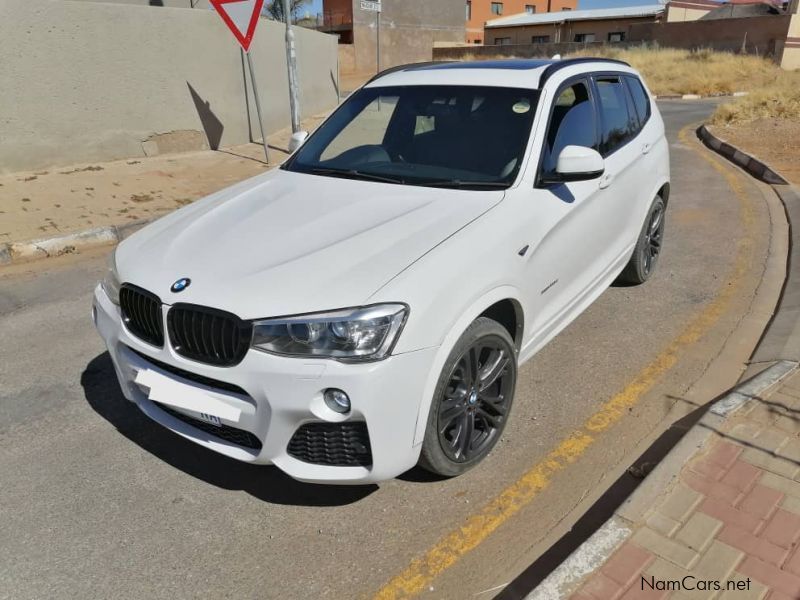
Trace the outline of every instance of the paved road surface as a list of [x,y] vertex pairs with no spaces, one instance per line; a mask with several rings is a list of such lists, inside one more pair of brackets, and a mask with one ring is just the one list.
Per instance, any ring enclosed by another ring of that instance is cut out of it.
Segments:
[[[322,487],[298,484],[271,467],[252,467],[214,455],[153,424],[121,396],[109,359],[89,320],[90,292],[103,271],[106,252],[54,260],[0,276],[0,598],[345,598],[370,596],[526,472],[655,360],[696,315],[712,306],[738,267],[736,296],[727,301],[710,332],[697,342],[680,346],[675,364],[579,459],[488,537],[456,542],[463,557],[449,568],[428,556],[423,565],[430,577],[420,579],[424,597],[452,597],[456,589],[466,598],[507,581],[534,559],[536,549],[570,508],[605,484],[603,478],[644,437],[656,429],[667,410],[700,375],[749,304],[763,264],[769,233],[767,210],[757,188],[741,178],[746,201],[735,195],[726,177],[703,159],[691,136],[678,137],[679,129],[708,115],[711,105],[699,103],[663,103],[672,146],[673,184],[665,253],[654,280],[642,287],[613,288],[521,371],[513,418],[501,443],[486,463],[459,479],[435,482],[415,471],[393,481],[371,487]],[[402,588],[415,573],[413,569],[394,582]]]

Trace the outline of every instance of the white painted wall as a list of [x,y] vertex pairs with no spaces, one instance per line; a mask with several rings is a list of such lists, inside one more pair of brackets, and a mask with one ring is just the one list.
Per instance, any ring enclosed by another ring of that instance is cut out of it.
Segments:
[[[222,146],[243,143],[260,136],[250,90],[246,97],[242,57],[237,43],[214,11],[73,0],[0,0],[0,172],[34,169],[57,165],[141,156],[155,145],[144,143],[154,135],[178,132],[166,145],[171,150],[188,150],[207,137],[189,86],[195,90],[201,106],[208,104],[212,133]],[[252,48],[268,133],[290,126],[283,25],[262,18]],[[311,115],[334,107],[337,101],[335,87],[337,45],[335,37],[296,27],[302,114]],[[248,129],[247,101],[252,119]]]

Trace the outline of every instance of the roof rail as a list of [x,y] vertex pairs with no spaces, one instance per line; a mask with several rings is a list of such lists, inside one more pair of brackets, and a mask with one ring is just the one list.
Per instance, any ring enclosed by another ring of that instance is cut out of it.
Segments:
[[378,73],[367,81],[364,85],[367,85],[381,77],[396,72],[414,68],[419,68],[451,63],[456,61],[426,61],[428,62],[409,63],[388,68]]
[[624,61],[614,59],[595,57],[577,57],[575,58],[562,59],[546,67],[541,76],[539,86],[540,87],[554,74],[561,69],[578,64],[598,62],[612,63],[619,64],[630,67],[630,64]]
[[[629,63],[615,59],[595,57],[575,57],[577,58],[560,59],[546,67],[541,76],[540,81],[540,85],[544,83],[547,79],[560,69],[579,64],[597,62],[615,63],[630,67]],[[404,64],[391,67],[380,72],[375,75],[366,82],[364,86],[386,75],[396,72],[407,70],[411,70],[439,65],[456,63],[462,61],[432,61]]]

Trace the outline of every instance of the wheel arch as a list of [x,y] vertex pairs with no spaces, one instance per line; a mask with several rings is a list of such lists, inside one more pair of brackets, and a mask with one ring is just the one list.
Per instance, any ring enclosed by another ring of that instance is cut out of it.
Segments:
[[478,317],[486,317],[496,321],[502,325],[509,333],[514,341],[515,349],[518,355],[521,347],[524,328],[524,315],[521,303],[517,299],[506,298],[496,302],[484,310]]
[[660,187],[657,193],[657,195],[663,199],[665,207],[669,205],[670,189],[670,182],[664,182]]
[[[486,293],[469,305],[452,325],[444,337],[430,368],[422,396],[419,400],[415,433],[413,443],[415,447],[423,442],[428,416],[434,393],[441,371],[452,349],[463,333],[475,319],[481,316],[493,317],[511,332],[510,326],[517,332],[511,334],[517,354],[523,342],[525,317],[520,291],[512,286],[501,286]],[[500,316],[506,320],[506,324],[491,315]],[[513,324],[509,321],[513,313]]]

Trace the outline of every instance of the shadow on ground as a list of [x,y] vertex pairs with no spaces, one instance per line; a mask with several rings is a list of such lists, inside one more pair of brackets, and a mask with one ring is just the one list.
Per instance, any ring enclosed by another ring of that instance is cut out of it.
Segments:
[[305,484],[292,479],[274,466],[256,466],[240,462],[215,453],[184,439],[149,419],[132,403],[125,399],[119,387],[109,354],[105,352],[91,361],[82,374],[81,382],[87,402],[98,414],[110,423],[124,436],[152,455],[191,476],[217,487],[228,490],[242,490],[259,499],[274,504],[308,506],[339,506],[357,502],[377,490],[379,486],[333,486]]

